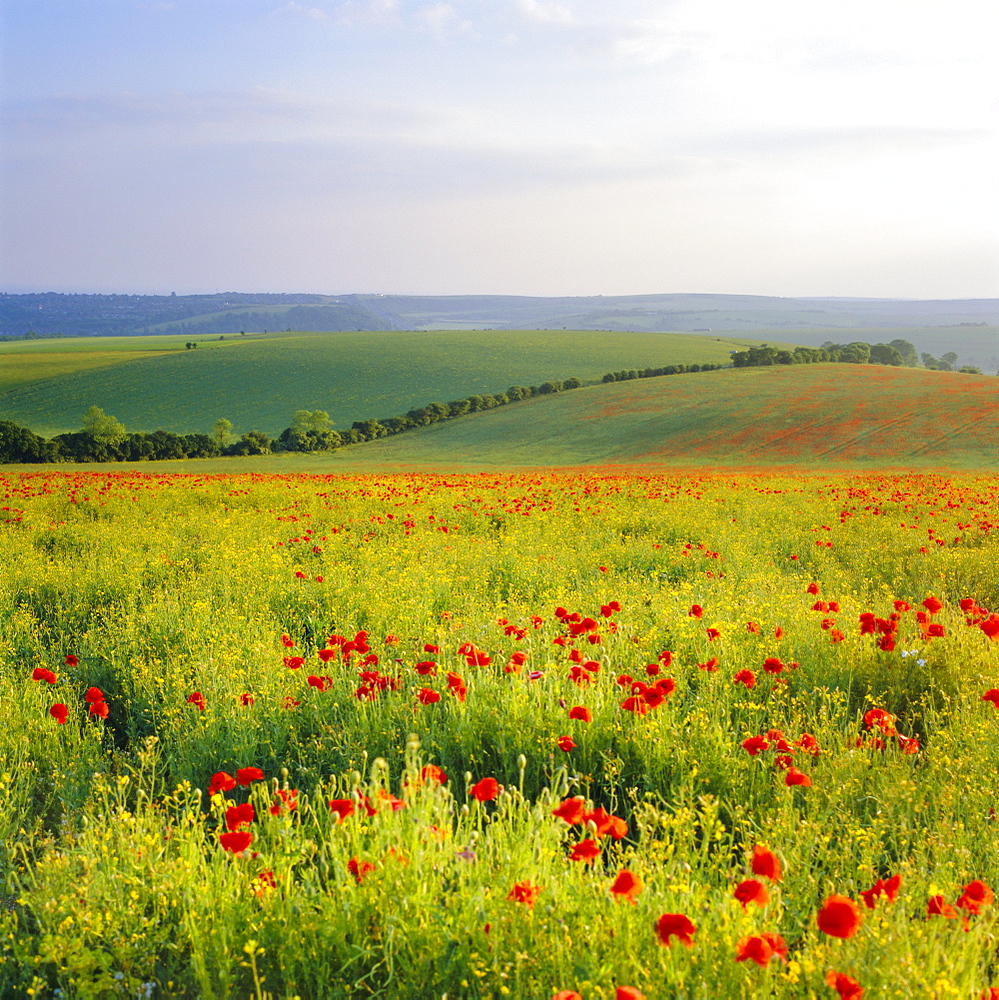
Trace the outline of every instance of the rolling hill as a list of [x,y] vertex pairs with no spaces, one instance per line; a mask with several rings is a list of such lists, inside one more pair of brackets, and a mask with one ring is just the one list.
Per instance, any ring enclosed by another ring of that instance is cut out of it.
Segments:
[[[532,467],[735,468],[787,466],[814,472],[829,468],[881,469],[885,468],[998,470],[999,461],[999,378],[879,366],[838,364],[735,369],[592,386],[553,396],[540,397],[321,456],[280,456],[244,460],[259,470],[371,472],[410,470],[490,470]],[[187,469],[249,470],[251,466],[209,462],[188,464]]]
[[275,435],[290,424],[295,409],[327,410],[338,428],[348,428],[356,420],[391,417],[434,401],[445,402],[478,393],[500,393],[511,385],[538,385],[547,380],[575,377],[592,382],[610,371],[677,364],[728,363],[731,352],[760,341],[703,335],[553,331],[395,331],[375,333],[288,333],[214,338],[189,351],[177,337],[93,338],[27,341],[0,344],[0,420],[10,420],[45,436],[78,429],[83,413],[93,404],[121,419],[129,430],[168,430],[178,433],[207,432],[220,416],[231,420],[240,434],[254,428]]

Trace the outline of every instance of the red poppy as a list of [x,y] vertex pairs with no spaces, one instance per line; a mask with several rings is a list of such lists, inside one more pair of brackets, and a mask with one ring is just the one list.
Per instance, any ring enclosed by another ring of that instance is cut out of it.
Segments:
[[573,990],[562,990],[553,994],[552,1000],[583,1000],[582,995]]
[[656,927],[657,934],[662,944],[670,946],[672,937],[676,937],[686,947],[693,947],[693,938],[696,928],[690,919],[684,914],[674,914],[668,913],[662,915],[657,922]]
[[421,704],[426,705],[437,703],[441,700],[441,695],[432,689],[423,686],[417,693],[417,699]]
[[420,773],[420,781],[428,784],[441,785],[447,783],[447,775],[438,765],[429,764],[422,767]]
[[622,869],[610,887],[610,891],[615,897],[624,899],[633,904],[637,895],[641,892],[644,886],[640,879],[627,869]]
[[190,694],[187,698],[187,702],[196,706],[201,711],[205,711],[206,707],[206,702],[202,692],[196,691]]
[[592,714],[589,708],[582,706],[575,706],[569,709],[568,716],[571,719],[579,720],[585,723],[592,723]]
[[785,668],[783,662],[777,657],[766,658],[763,664],[763,667],[766,672],[774,674],[780,674]]
[[813,595],[818,595],[819,591],[819,585],[815,582],[811,582],[806,588],[806,593]]
[[990,689],[984,694],[982,696],[981,700],[992,702],[994,707],[999,711],[999,689],[993,688],[995,689]]
[[329,800],[329,807],[332,814],[338,817],[338,822],[342,822],[355,811],[355,804],[352,799],[346,799],[342,798]]
[[270,808],[270,815],[279,816],[285,811],[293,811],[297,809],[297,803],[298,789],[287,790],[278,788],[275,792],[274,803]]
[[570,860],[576,861],[593,862],[600,854],[600,848],[596,841],[591,838],[587,838],[576,844],[570,852],[569,856]]
[[699,604],[695,604],[691,606],[688,612],[688,617],[699,618],[703,617],[703,609]]
[[507,897],[508,900],[523,903],[532,909],[542,889],[538,886],[533,884],[529,881],[525,880],[514,885]]
[[861,1000],[865,991],[856,980],[845,974],[830,970],[825,977],[828,985],[837,991],[841,1000]]
[[248,692],[243,692],[240,697],[240,704],[244,706],[251,706],[255,704],[255,699],[253,695]]
[[67,654],[64,659],[64,664],[71,667],[74,667],[78,665],[78,658],[73,654]]
[[956,910],[947,903],[942,895],[937,895],[929,898],[927,905],[927,916],[938,915],[945,917],[947,919],[952,919],[956,918],[957,914]]
[[756,677],[753,671],[749,669],[742,669],[737,672],[733,679],[733,683],[743,683],[747,689],[752,689],[755,685],[756,681]]
[[361,861],[355,856],[348,861],[347,866],[349,873],[353,875],[358,885],[361,884],[365,877],[371,872],[375,870],[375,865],[368,861]]
[[471,786],[470,793],[473,798],[480,802],[486,802],[495,799],[499,793],[499,785],[496,779],[492,777],[488,777],[483,779]]
[[753,855],[751,866],[753,873],[777,882],[782,881],[782,870],[780,862],[777,856],[765,846],[755,845],[753,849]]
[[943,605],[941,601],[935,597],[930,596],[921,603],[930,615],[935,614],[943,608]]
[[586,813],[586,802],[583,797],[575,796],[564,800],[557,808],[552,811],[552,815],[563,819],[567,824],[572,825],[580,823],[583,819]]
[[558,738],[556,742],[560,749],[565,752],[569,752],[577,746],[570,735],[564,735]]
[[769,741],[762,735],[755,735],[744,740],[741,745],[743,749],[752,756],[757,756],[760,752],[768,749],[770,745]]
[[68,709],[66,705],[61,703],[56,703],[51,706],[48,713],[60,724],[65,724],[68,717]]
[[621,704],[621,709],[632,712],[637,715],[645,715],[649,710],[649,703],[640,695],[632,695],[625,699]]
[[264,774],[262,770],[253,766],[238,769],[235,776],[237,783],[243,787],[247,787],[254,781],[264,779]]
[[414,669],[416,673],[422,676],[432,676],[436,674],[437,666],[437,662],[428,660],[415,663]]
[[862,891],[861,895],[867,908],[874,909],[878,898],[883,895],[887,898],[889,902],[893,902],[897,897],[901,881],[901,876],[897,874],[886,880],[879,878],[870,889]]
[[965,886],[962,894],[955,903],[956,907],[964,909],[973,914],[979,914],[982,906],[989,905],[993,902],[993,894],[991,889],[983,882],[979,880],[974,880]]
[[752,902],[761,907],[765,907],[769,901],[769,895],[765,885],[757,879],[749,879],[740,883],[734,890],[734,897],[742,906],[745,911],[748,903]]
[[720,631],[712,627],[706,628],[706,635],[709,641],[717,640],[721,635]]
[[228,791],[236,787],[236,779],[223,770],[214,774],[211,779],[208,788],[209,797],[221,791]]
[[247,831],[230,831],[220,835],[219,839],[220,845],[225,851],[238,854],[246,850],[253,841],[253,834]]
[[32,677],[33,681],[44,681],[50,684],[55,684],[57,680],[56,674],[45,668],[37,667],[33,670]]
[[774,956],[783,961],[786,960],[788,948],[782,937],[775,934],[761,934],[746,937],[739,942],[736,949],[736,962],[743,962],[750,960],[764,968]]
[[101,701],[91,702],[88,709],[89,715],[104,719],[108,718],[109,710],[107,704],[102,699]]
[[225,816],[227,829],[231,831],[237,830],[242,826],[253,822],[255,818],[255,811],[252,803],[247,802],[243,804],[231,807],[226,812]]
[[717,657],[714,657],[705,662],[698,664],[698,668],[710,672],[717,672],[719,668],[719,661]]
[[85,701],[88,703],[93,703],[105,700],[105,696],[99,688],[95,687],[90,687],[85,694]]
[[615,995],[615,1000],[645,1000],[644,995],[637,988],[629,986],[618,986]]
[[843,939],[851,937],[856,933],[862,923],[862,913],[857,903],[851,899],[842,895],[834,894],[827,898],[817,915],[819,929],[831,936]]
[[788,767],[785,776],[785,783],[788,787],[797,786],[808,787],[812,785],[811,778],[795,767]]
[[613,839],[619,840],[627,836],[628,830],[627,823],[621,818],[606,812],[601,806],[589,812],[585,813],[581,820],[587,824],[592,823],[597,836],[609,836]]

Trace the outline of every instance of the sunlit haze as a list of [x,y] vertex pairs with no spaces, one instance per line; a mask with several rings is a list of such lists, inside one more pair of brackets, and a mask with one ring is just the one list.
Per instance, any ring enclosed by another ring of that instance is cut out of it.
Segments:
[[716,0],[449,0],[173,0],[5,0],[0,14],[4,102],[0,287],[7,291],[171,292],[278,291],[563,295],[693,292],[943,298],[999,296],[999,5],[985,0],[841,0],[837,3]]

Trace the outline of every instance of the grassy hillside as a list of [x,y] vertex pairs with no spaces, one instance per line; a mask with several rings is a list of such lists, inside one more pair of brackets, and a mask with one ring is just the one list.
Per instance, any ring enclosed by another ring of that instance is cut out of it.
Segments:
[[552,397],[542,397],[342,451],[332,463],[359,468],[553,466],[598,465],[679,465],[720,467],[795,465],[819,469],[828,466],[999,469],[999,378],[875,366],[815,365],[719,371],[595,386]]
[[[241,433],[254,428],[275,434],[290,424],[294,409],[324,409],[341,429],[356,420],[393,416],[433,401],[447,402],[477,393],[497,393],[514,384],[536,385],[550,379],[596,379],[609,371],[677,364],[728,362],[730,351],[758,341],[739,338],[674,334],[576,332],[567,331],[285,333],[199,341],[197,350],[186,350],[178,337],[104,338],[0,344],[0,419],[11,420],[46,436],[78,428],[85,409],[94,404],[122,420],[130,430],[208,431],[219,416],[229,418]],[[48,378],[55,354],[63,369]],[[134,353],[139,343],[147,348],[144,354]],[[127,359],[138,359],[124,366],[114,362]]]

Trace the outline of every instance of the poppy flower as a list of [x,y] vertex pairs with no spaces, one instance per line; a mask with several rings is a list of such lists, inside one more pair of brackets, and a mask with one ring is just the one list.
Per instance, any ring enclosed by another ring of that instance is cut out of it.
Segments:
[[569,859],[575,861],[593,862],[600,854],[600,848],[596,841],[591,838],[587,838],[576,844],[570,852]]
[[755,686],[756,680],[755,673],[749,669],[740,669],[734,676],[733,683],[739,683],[744,684],[747,689],[751,689]]
[[307,679],[307,683],[321,692],[325,691],[332,687],[333,681],[330,676],[325,676],[309,675]]
[[94,703],[104,701],[105,697],[102,691],[97,687],[90,687],[85,694],[85,701],[88,703]]
[[480,802],[486,802],[495,799],[499,793],[499,785],[496,779],[492,777],[483,778],[483,779],[471,786],[470,793],[474,799]]
[[795,767],[788,767],[785,776],[785,783],[787,787],[797,786],[808,787],[812,785],[811,778]]
[[943,605],[941,601],[935,597],[930,596],[921,603],[930,615],[935,614],[943,608]]
[[255,704],[255,698],[250,692],[245,692],[240,695],[240,704],[244,706],[251,706]]
[[361,884],[365,877],[371,872],[375,870],[375,865],[368,861],[361,861],[355,856],[350,859],[347,864],[347,868],[350,874],[354,876],[357,884]]
[[997,710],[999,710],[999,689],[989,689],[986,693],[982,695],[981,700],[986,701],[990,701]]
[[37,667],[33,670],[32,677],[33,681],[44,681],[50,684],[55,684],[57,680],[56,674],[45,668]]
[[252,803],[247,802],[243,804],[231,807],[226,812],[225,816],[227,829],[231,831],[237,830],[242,826],[253,822],[255,818],[255,811]]
[[579,720],[585,723],[592,723],[592,714],[589,708],[582,706],[575,706],[569,709],[568,716],[571,719]]
[[575,796],[564,800],[557,808],[552,811],[552,815],[563,819],[567,824],[572,825],[580,823],[583,819],[586,813],[586,802],[584,798],[579,796]]
[[62,703],[56,703],[51,706],[48,713],[60,724],[65,724],[68,717],[68,709],[66,705]]
[[778,657],[769,657],[763,662],[763,667],[766,672],[774,674],[780,674],[785,668],[783,663]]
[[845,896],[834,894],[827,899],[817,914],[817,921],[820,930],[831,936],[843,939],[851,937],[856,933],[862,922],[861,910],[856,902]]
[[560,749],[565,752],[569,752],[577,746],[570,735],[563,735],[558,738],[556,742]]
[[688,617],[699,618],[703,617],[703,608],[699,604],[695,604],[690,607],[688,613]]
[[878,898],[883,895],[887,898],[889,902],[893,902],[897,897],[901,881],[901,876],[897,874],[886,880],[879,878],[870,889],[860,892],[865,904],[868,909],[874,909]]
[[762,735],[755,735],[744,740],[741,745],[743,749],[752,756],[757,756],[760,752],[768,749],[770,745],[769,741]]
[[782,869],[778,857],[766,847],[761,845],[755,845],[753,849],[753,856],[751,864],[751,869],[753,873],[777,882],[782,881]]
[[108,707],[105,701],[101,700],[102,701],[90,702],[88,710],[88,714],[102,719],[106,719],[109,713]]
[[644,995],[637,988],[629,986],[618,986],[615,995],[615,1000],[645,1000]]
[[293,811],[297,809],[297,805],[298,789],[287,790],[283,789],[277,789],[275,793],[274,803],[270,808],[270,815],[279,816],[285,811]]
[[208,788],[209,797],[221,791],[228,791],[236,787],[236,779],[223,770],[214,774],[211,779]]
[[232,831],[221,834],[219,838],[220,845],[225,851],[238,854],[244,851],[249,847],[253,840],[253,834],[247,831]]
[[671,946],[671,938],[675,937],[686,947],[693,947],[693,935],[696,931],[695,924],[684,914],[674,914],[668,913],[662,915],[656,923],[656,932],[662,944]]
[[538,886],[533,884],[529,881],[525,880],[514,885],[507,897],[508,900],[523,903],[532,909],[542,889]]
[[947,903],[942,895],[936,895],[929,898],[927,905],[927,916],[938,915],[945,917],[947,919],[954,919],[957,915],[956,910]]
[[429,784],[442,785],[447,782],[447,775],[438,765],[429,764],[422,767],[420,773],[420,780]]
[[640,879],[627,869],[622,869],[610,887],[610,891],[615,897],[624,899],[633,904],[635,898],[642,890],[644,886]]
[[552,1000],[583,1000],[582,995],[573,990],[561,990],[554,994],[553,995]]
[[717,657],[713,657],[706,662],[698,664],[699,669],[709,672],[717,672],[719,668],[719,661]]
[[982,906],[988,905],[993,902],[993,892],[986,884],[979,880],[973,880],[964,887],[963,893],[955,903],[956,907],[964,909],[973,914],[979,914]]
[[621,818],[606,812],[601,806],[583,815],[582,821],[588,824],[592,823],[597,836],[609,836],[613,839],[619,840],[627,836],[628,830],[627,823]]
[[73,654],[67,654],[64,659],[64,664],[71,667],[74,667],[78,665],[78,658]]
[[740,883],[734,890],[734,897],[742,906],[747,911],[747,904],[752,902],[761,907],[766,906],[769,901],[769,895],[765,885],[757,879],[749,879]]
[[436,674],[438,664],[435,661],[427,660],[423,661],[417,662],[414,667],[415,672],[422,676],[432,676]]
[[856,980],[845,974],[830,970],[826,976],[826,983],[838,993],[841,1000],[861,1000],[865,991]]
[[201,711],[205,711],[206,707],[206,702],[202,693],[198,691],[194,691],[187,698],[187,702],[196,706]]
[[432,689],[423,686],[417,693],[417,700],[424,705],[428,705],[436,703],[441,700],[441,695]]
[[262,770],[253,766],[238,769],[235,776],[237,783],[243,787],[247,787],[254,781],[264,779],[264,774]]
[[766,967],[770,960],[775,956],[782,960],[786,960],[788,948],[782,937],[774,934],[761,934],[746,937],[739,942],[736,949],[736,962],[743,962],[750,960],[762,967]]
[[717,640],[721,635],[720,631],[712,627],[706,628],[706,635],[709,641]]
[[649,705],[645,699],[640,695],[632,695],[625,699],[620,705],[623,710],[632,712],[637,715],[645,715],[649,710]]
[[338,817],[338,822],[342,822],[355,811],[355,804],[352,799],[333,799],[329,800],[329,807],[332,814]]

